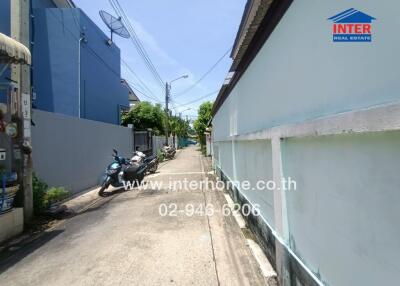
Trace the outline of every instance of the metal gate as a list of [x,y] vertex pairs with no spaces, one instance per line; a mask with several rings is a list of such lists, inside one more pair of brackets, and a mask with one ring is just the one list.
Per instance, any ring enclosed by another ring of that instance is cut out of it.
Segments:
[[152,131],[134,131],[134,145],[135,150],[138,150],[148,155],[152,154]]

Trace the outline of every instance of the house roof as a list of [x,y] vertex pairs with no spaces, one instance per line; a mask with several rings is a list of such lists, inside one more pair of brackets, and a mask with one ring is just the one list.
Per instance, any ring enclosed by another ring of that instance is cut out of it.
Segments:
[[231,56],[233,58],[233,62],[230,71],[231,78],[227,79],[221,89],[213,105],[212,114],[214,116],[227,98],[239,80],[269,37],[289,7],[293,0],[248,0],[242,18],[232,51]]
[[127,88],[128,90],[129,97],[129,101],[133,102],[137,101],[135,102],[140,102],[140,100],[129,84],[125,79],[121,79],[121,84]]
[[54,4],[59,8],[76,8],[76,6],[73,1],[74,0],[53,0]]
[[377,19],[373,17],[364,13],[353,8],[346,10],[336,15],[329,18],[327,20],[331,20],[336,23],[371,23],[372,21]]
[[273,0],[249,0],[246,4],[239,29],[237,33],[233,48],[232,47],[231,57],[234,61],[233,69],[235,68],[240,60],[251,41],[252,40],[257,29],[260,24]]

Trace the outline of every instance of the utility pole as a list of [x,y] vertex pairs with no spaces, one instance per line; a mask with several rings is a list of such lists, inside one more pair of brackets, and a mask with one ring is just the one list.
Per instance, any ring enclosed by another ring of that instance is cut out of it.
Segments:
[[176,81],[183,78],[188,78],[188,75],[185,74],[169,82],[170,83],[166,82],[166,89],[165,93],[166,93],[165,97],[166,105],[166,122],[165,131],[166,140],[165,142],[167,146],[168,144],[168,137],[169,129],[168,131],[169,119],[169,110],[168,105],[169,101],[171,84]]
[[168,131],[169,119],[169,106],[168,108],[169,100],[169,85],[167,81],[166,83],[165,98],[166,106],[166,110],[165,108],[166,114],[165,131],[165,144],[168,145],[169,145],[168,139],[169,135],[168,137],[169,129]]
[[[33,213],[32,175],[32,162],[30,154],[31,150],[31,94],[30,67],[26,65],[13,64],[11,68],[11,80],[15,83],[16,101],[16,114],[18,118],[18,134],[13,146],[14,152],[14,159],[17,160],[17,164],[20,187],[23,193],[24,215],[25,223],[31,220]],[[11,37],[29,48],[30,44],[30,0],[13,0],[11,3]]]

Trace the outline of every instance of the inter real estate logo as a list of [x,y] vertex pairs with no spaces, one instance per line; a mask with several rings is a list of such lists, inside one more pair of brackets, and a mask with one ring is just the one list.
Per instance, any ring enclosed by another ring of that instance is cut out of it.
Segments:
[[372,38],[372,20],[376,20],[375,18],[353,8],[351,8],[327,19],[333,21],[333,42],[371,42]]

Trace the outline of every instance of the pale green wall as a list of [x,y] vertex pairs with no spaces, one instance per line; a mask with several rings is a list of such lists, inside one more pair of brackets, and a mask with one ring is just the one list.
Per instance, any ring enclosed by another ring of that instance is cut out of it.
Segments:
[[[334,0],[295,0],[272,34],[214,118],[213,123],[215,140],[225,140],[229,136],[230,118],[233,112],[237,112],[237,132],[241,134],[287,123],[299,122],[308,119],[400,100],[400,83],[399,79],[400,69],[400,58],[398,54],[400,47],[400,37],[398,37],[400,2],[392,0]],[[373,24],[373,43],[332,43],[332,24],[327,18],[352,7],[378,18]]]
[[259,141],[247,142],[235,142],[236,170],[237,175],[235,179],[241,182],[245,181],[249,181],[252,189],[247,191],[243,190],[242,193],[244,193],[251,202],[259,204],[260,206],[261,213],[271,226],[274,227],[273,191],[269,190],[257,190],[257,181],[262,181],[266,182],[273,179],[272,170],[272,158],[271,145],[270,141],[264,140],[257,140]]
[[[296,123],[324,116],[400,101],[400,56],[400,37],[398,37],[400,1],[352,0],[298,0],[293,3],[270,37],[213,119],[213,135],[220,156],[218,160],[223,172],[233,179],[235,174],[238,179],[254,179],[272,176],[271,145],[266,141],[235,143],[236,167],[232,155],[232,135],[239,135],[290,123]],[[287,192],[287,209],[289,229],[290,247],[314,273],[329,285],[397,285],[400,264],[397,259],[400,249],[398,221],[400,201],[400,177],[399,173],[400,155],[400,132],[379,134],[314,137],[299,139],[290,139],[283,142],[282,149],[284,177],[293,177],[298,182],[298,191]],[[378,19],[373,24],[373,43],[333,43],[329,17],[349,8],[356,8]],[[267,193],[259,194],[246,193],[254,203],[262,203],[262,214],[273,225],[273,196]]]
[[286,140],[283,146],[284,175],[297,179],[297,190],[287,192],[287,201],[290,241],[290,246],[313,272],[321,274],[323,280],[330,285],[350,286],[359,285],[398,285],[400,242],[399,216],[400,196],[400,132],[360,135],[333,136]]

